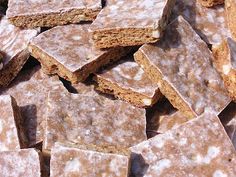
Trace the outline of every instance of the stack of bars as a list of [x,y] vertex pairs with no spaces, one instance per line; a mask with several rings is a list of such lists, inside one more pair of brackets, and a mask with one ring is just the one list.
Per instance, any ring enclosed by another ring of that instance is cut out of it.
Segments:
[[0,0],[0,177],[147,177],[236,177],[236,4],[236,0],[69,0]]

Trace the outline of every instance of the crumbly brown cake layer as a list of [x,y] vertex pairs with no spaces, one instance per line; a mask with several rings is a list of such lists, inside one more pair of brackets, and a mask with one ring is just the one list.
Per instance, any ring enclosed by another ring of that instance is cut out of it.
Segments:
[[30,42],[29,49],[32,55],[40,61],[43,67],[44,71],[48,74],[57,74],[63,78],[72,82],[76,83],[80,81],[84,81],[90,74],[98,70],[100,67],[117,60],[121,57],[129,53],[129,48],[114,48],[106,50],[95,49],[92,45],[88,32],[89,24],[85,24],[83,25],[73,25],[61,26],[53,28],[39,35]]
[[211,7],[216,5],[223,4],[225,0],[198,0],[199,3],[203,6],[207,7]]
[[7,13],[7,17],[15,26],[31,28],[38,27],[51,27],[59,25],[64,25],[70,23],[78,23],[82,21],[93,21],[101,9],[101,0],[69,0],[71,1],[66,0],[54,1],[49,0],[43,1],[36,1],[28,0],[30,1],[20,0],[9,0]]
[[10,84],[10,83],[16,76],[22,68],[29,56],[29,53],[27,49],[28,42],[34,37],[36,36],[39,30],[33,29],[31,30],[18,28],[11,24],[9,22],[5,16],[1,17],[0,15],[0,51],[2,58],[0,62],[0,87],[6,86]]
[[157,83],[162,93],[167,97],[174,107],[178,109],[189,118],[199,115],[206,111],[211,110],[218,114],[229,104],[230,100],[221,78],[217,71],[212,67],[211,61],[213,57],[211,52],[207,46],[195,32],[184,18],[180,16],[180,17],[168,25],[162,40],[155,44],[145,44],[134,54],[135,61],[140,65],[153,81]]
[[224,81],[224,83],[231,97],[235,102],[236,100],[236,43],[233,39],[229,38],[225,39],[220,45],[216,46],[213,46],[213,51],[214,57],[213,61],[214,65],[217,70],[221,75]]
[[140,66],[135,62],[133,61],[133,57],[129,56],[109,67],[105,68],[101,71],[95,74],[94,80],[96,81],[98,85],[97,89],[101,92],[111,94],[120,99],[128,102],[136,106],[141,107],[149,107],[156,103],[161,96],[162,96],[156,83],[151,81]]
[[146,43],[153,43],[159,40],[166,25],[168,21],[170,14],[176,0],[168,0],[164,1],[160,0],[145,0],[141,2],[137,0],[131,0],[127,1],[123,0],[111,0],[107,5],[98,15],[99,16],[95,19],[90,28],[94,42],[94,45],[99,48],[106,48],[118,46],[129,46],[140,45]]

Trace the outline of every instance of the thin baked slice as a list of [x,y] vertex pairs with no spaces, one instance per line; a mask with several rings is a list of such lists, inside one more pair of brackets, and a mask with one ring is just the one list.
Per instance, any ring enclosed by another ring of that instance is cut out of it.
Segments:
[[31,28],[38,27],[50,27],[72,23],[78,23],[82,21],[93,21],[96,17],[102,7],[101,0],[62,0],[58,1],[44,0],[34,1],[36,0],[9,0],[8,5],[7,13],[7,17],[15,26]]
[[161,36],[164,29],[168,21],[170,14],[176,0],[146,0],[142,1],[136,0],[109,0],[106,7],[99,13],[97,17],[92,24],[90,28],[92,34],[92,38],[96,47],[99,48],[106,48],[118,46],[129,46],[140,45],[146,43],[152,43],[158,41]]
[[168,25],[162,40],[154,44],[145,44],[134,55],[135,60],[144,70],[149,76],[151,80],[157,83],[163,95],[165,95],[174,107],[178,109],[189,118],[200,115],[207,110],[212,110],[218,115],[229,103],[231,101],[226,89],[220,76],[211,63],[213,57],[205,42],[201,39],[186,20],[181,16]]
[[11,81],[15,78],[29,57],[30,55],[27,49],[27,46],[30,40],[38,34],[39,30],[40,29],[24,29],[18,28],[11,24],[9,22],[6,17],[6,16],[1,17],[1,14],[0,17],[0,56],[0,87],[3,87],[9,85]]
[[236,153],[234,148],[219,119],[215,114],[208,112],[176,128],[154,137],[131,148],[133,153],[132,166],[132,171],[135,176],[174,176],[178,177],[189,176],[212,176],[228,176],[233,177],[236,173]]
[[117,60],[121,57],[125,55],[130,51],[122,47],[105,50],[95,49],[92,45],[88,32],[89,24],[80,25],[76,25],[72,24],[72,25],[63,26],[59,26],[46,31],[47,32],[42,33],[32,40],[29,45],[29,49],[32,55],[41,62],[44,70],[47,74],[57,74],[63,78],[72,82],[72,83],[76,83],[80,81],[84,81],[90,74],[98,70],[100,67]]
[[129,102],[135,106],[142,107],[148,107],[156,103],[161,96],[162,96],[159,90],[157,83],[153,82],[149,79],[147,74],[145,74],[143,70],[137,63],[133,61],[133,57],[129,56],[124,58],[120,61],[111,66],[110,66],[99,72],[95,73],[94,79],[98,85],[97,89],[101,92],[111,94],[120,99]]
[[129,104],[119,100],[111,100],[105,97],[99,95],[87,96],[79,94],[73,94],[65,92],[51,91],[49,93],[47,106],[48,108],[46,115],[46,128],[44,137],[43,150],[45,153],[49,153],[55,142],[59,141],[63,143],[68,142],[76,143],[82,145],[91,145],[91,144],[102,147],[112,147],[114,150],[119,149],[126,149],[146,139],[146,134],[145,127],[146,129],[145,109],[142,109],[134,107]]

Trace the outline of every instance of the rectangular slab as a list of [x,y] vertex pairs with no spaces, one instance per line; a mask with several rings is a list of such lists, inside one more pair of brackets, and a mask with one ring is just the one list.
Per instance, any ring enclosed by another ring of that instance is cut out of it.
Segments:
[[217,70],[221,75],[223,79],[225,86],[227,89],[231,97],[235,102],[236,100],[236,41],[235,41],[231,38],[227,38],[227,39],[223,41],[220,45],[213,46],[213,51],[214,57],[213,61],[214,65]]
[[95,19],[102,7],[101,0],[62,0],[58,1],[44,0],[30,0],[26,1],[24,0],[9,0],[7,14],[7,18],[16,26],[31,28],[38,27],[50,27],[72,23],[78,23],[82,21],[91,21]]
[[163,95],[165,95],[172,104],[175,107],[181,111],[187,117],[191,118],[201,114],[207,110],[211,110],[218,114],[229,104],[230,99],[220,76],[212,66],[211,61],[213,57],[205,42],[198,36],[187,21],[181,16],[176,19],[176,20],[169,24],[161,41],[160,41],[155,44],[145,44],[135,53],[134,57],[136,62],[140,65],[153,81],[157,83]]
[[108,67],[95,74],[94,79],[98,85],[97,89],[101,92],[111,94],[120,99],[139,107],[147,107],[151,106],[156,103],[161,96],[162,96],[159,90],[157,83],[152,82],[144,72],[142,68],[134,61],[132,55],[124,58],[120,61],[111,66]]
[[21,69],[27,60],[29,56],[29,52],[27,50],[27,46],[30,40],[38,34],[39,30],[33,29],[32,30],[28,29],[24,29],[18,28],[13,25],[7,20],[6,16],[1,17],[1,14],[0,17],[0,52],[2,56],[2,60],[0,68],[0,87],[7,86],[14,79]]
[[204,173],[204,176],[234,176],[236,173],[236,155],[235,150],[222,125],[218,117],[214,114],[208,112],[195,119],[165,133],[154,137],[131,148],[133,153],[132,164],[132,173],[136,176],[157,176],[202,176]]
[[224,2],[224,0],[198,0],[199,3],[203,6],[207,7],[211,7],[217,5],[225,3]]
[[52,150],[50,166],[50,177],[67,176],[73,176],[82,177],[86,176],[87,177],[102,176],[123,177],[127,177],[129,172],[129,157],[124,155],[115,154],[100,152],[89,150],[85,150],[74,147],[65,146],[59,143],[56,143]]
[[23,176],[27,177],[28,176],[41,177],[41,165],[42,161],[40,153],[34,149],[21,149],[23,150],[10,151],[0,152],[0,176],[9,177],[18,177]]
[[21,148],[26,148],[28,144],[27,145],[28,141],[26,137],[25,132],[23,125],[23,120],[21,115],[20,110],[14,98],[9,95],[3,95],[5,96],[0,96],[0,151],[10,151],[17,150]]
[[145,133],[146,124],[145,109],[136,108],[125,102],[117,100],[111,100],[102,96],[86,96],[79,94],[73,94],[66,92],[50,91],[48,98],[48,108],[46,116],[46,128],[44,138],[43,147],[44,153],[49,153],[52,147],[56,141],[62,142],[67,142],[67,141],[75,143],[88,145],[93,144],[99,146],[111,146],[115,149],[125,149],[134,145],[146,139],[146,131]]
[[173,14],[171,19],[173,19],[173,20],[180,15],[182,15],[191,25],[194,29],[201,37],[207,44],[218,44],[222,42],[226,37],[230,37],[231,35],[230,31],[227,27],[227,23],[226,14],[224,10],[224,6],[220,5],[213,7],[210,8],[204,7],[199,3],[195,0],[176,0],[176,3],[172,14]]
[[39,66],[35,67],[35,68],[21,72],[11,84],[6,88],[0,90],[0,94],[9,94],[13,96],[17,101],[17,102],[20,107],[22,116],[24,119],[23,125],[26,130],[27,136],[29,140],[29,147],[36,144],[42,142],[44,132],[45,124],[44,126],[45,120],[45,116],[48,92],[53,89],[57,89],[61,91],[65,89],[63,85],[59,80],[58,76],[50,77],[43,73]]
[[229,29],[231,30],[232,35],[235,40],[236,40],[236,25],[235,21],[236,17],[236,4],[235,0],[225,0],[225,11],[227,19]]
[[165,28],[166,24],[168,23],[168,19],[175,2],[175,0],[145,0],[141,2],[137,0],[109,0],[106,7],[99,13],[97,17],[92,24],[90,28],[92,34],[92,38],[96,47],[101,48],[107,48],[117,46],[129,46],[140,45],[146,43],[152,43],[158,41],[161,36],[162,32]]
[[85,80],[88,76],[102,66],[116,60],[125,55],[130,51],[123,48],[115,48],[106,50],[102,50],[96,49],[92,46],[92,42],[89,38],[88,30],[89,26],[87,23],[83,25],[75,25],[61,26],[53,28],[39,35],[30,42],[29,49],[32,55],[40,61],[43,66],[44,70],[47,74],[57,74],[63,78],[70,81],[74,83]]

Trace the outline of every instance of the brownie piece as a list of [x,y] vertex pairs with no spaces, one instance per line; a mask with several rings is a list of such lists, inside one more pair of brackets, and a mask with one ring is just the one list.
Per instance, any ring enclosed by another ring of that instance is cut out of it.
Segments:
[[207,7],[211,7],[216,5],[223,4],[225,0],[198,0],[201,5]]
[[106,48],[118,46],[129,46],[140,45],[146,43],[153,43],[159,40],[165,27],[168,22],[169,17],[172,9],[175,3],[175,0],[145,0],[141,2],[138,0],[109,0],[106,7],[99,13],[97,17],[92,24],[90,28],[94,45],[98,48]]
[[231,31],[233,37],[236,41],[236,21],[235,23],[236,15],[236,1],[234,0],[225,0],[225,10],[227,18],[228,26]]
[[27,147],[27,140],[23,126],[23,120],[21,115],[20,110],[14,98],[9,95],[3,95],[5,96],[0,96],[0,151],[9,151],[18,150],[18,149]]
[[21,72],[11,84],[7,88],[0,90],[0,94],[9,94],[13,96],[17,101],[17,102],[20,107],[22,116],[24,119],[24,127],[26,130],[27,136],[29,140],[29,146],[32,146],[38,143],[42,142],[44,131],[45,126],[44,124],[48,92],[53,89],[57,89],[60,91],[66,90],[63,85],[56,76],[50,77],[44,74],[43,73],[39,66],[35,67],[35,68]]
[[[158,135],[131,148],[133,153],[132,164],[132,171],[135,176],[157,176],[174,176],[178,177],[187,176],[228,176],[233,177],[236,173],[236,155],[235,150],[222,125],[216,115],[208,112],[195,119],[192,120],[182,125],[163,134]],[[145,162],[145,165],[142,163]]]
[[129,170],[129,156],[124,155],[107,153],[89,150],[85,149],[81,149],[74,147],[67,146],[59,143],[56,143],[52,150],[50,166],[51,166],[50,172],[50,176],[53,177],[63,176],[92,177],[110,176],[115,177],[127,177]]
[[49,153],[54,143],[58,141],[63,143],[68,141],[79,144],[87,144],[85,145],[93,144],[97,146],[103,146],[114,147],[114,149],[125,149],[147,139],[145,130],[146,124],[145,109],[136,108],[127,103],[117,100],[111,100],[105,97],[99,95],[95,96],[86,96],[79,94],[73,94],[66,92],[51,91],[49,93],[47,106],[48,106],[46,117],[46,127],[43,144],[43,150],[45,153]]
[[41,177],[41,168],[42,160],[40,152],[39,152],[34,149],[21,149],[23,150],[10,151],[0,152],[0,176],[5,177],[23,177],[21,176],[28,177]]
[[44,71],[48,74],[57,74],[63,78],[72,82],[72,83],[76,83],[79,81],[83,81],[92,73],[102,66],[116,60],[125,55],[130,50],[125,50],[125,48],[115,48],[106,50],[102,50],[96,49],[92,46],[92,42],[89,38],[88,30],[89,26],[88,24],[80,25],[72,25],[74,24],[66,26],[59,26],[46,31],[47,32],[42,33],[32,40],[29,45],[29,49],[32,55],[40,61],[43,67]]
[[133,61],[133,57],[129,56],[107,68],[95,74],[94,80],[96,81],[98,85],[97,89],[101,92],[111,94],[120,99],[128,102],[138,107],[147,107],[151,106],[158,101],[158,99],[162,96],[158,88],[157,83],[151,81],[140,66],[135,62]]
[[231,35],[230,31],[227,27],[226,13],[225,13],[223,5],[219,5],[211,8],[204,7],[197,2],[197,0],[176,0],[176,4],[175,6],[172,14],[173,14],[171,19],[174,19],[180,15],[182,15],[191,25],[194,29],[207,44],[218,44],[222,42],[226,37],[230,37]]
[[225,86],[227,89],[231,97],[235,102],[236,100],[236,43],[233,39],[229,38],[225,39],[220,45],[216,46],[213,46],[213,51],[214,57],[213,61],[214,65],[217,70],[221,75],[223,79]]
[[1,68],[3,63],[3,67],[4,68],[0,69],[0,87],[7,86],[16,76],[22,68],[29,56],[29,53],[27,49],[28,42],[34,37],[37,35],[39,30],[33,29],[31,30],[18,28],[13,25],[9,23],[5,16],[1,17],[0,15],[0,52],[2,56]]
[[134,58],[155,83],[157,82],[161,92],[166,96],[173,106],[180,110],[186,117],[191,118],[201,114],[207,110],[211,110],[218,114],[228,105],[231,100],[230,99],[220,76],[211,64],[211,61],[213,57],[205,42],[198,36],[187,21],[181,16],[168,25],[162,40],[155,44],[145,44],[135,53]]
[[59,25],[62,25],[70,23],[78,23],[82,21],[93,21],[101,9],[101,0],[62,0],[58,1],[44,0],[27,0],[29,1],[21,0],[9,0],[7,14],[7,18],[16,26],[31,28],[38,27],[51,27]]

